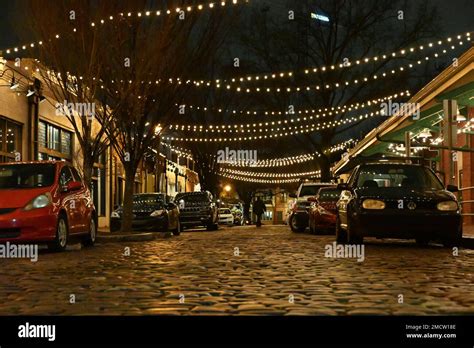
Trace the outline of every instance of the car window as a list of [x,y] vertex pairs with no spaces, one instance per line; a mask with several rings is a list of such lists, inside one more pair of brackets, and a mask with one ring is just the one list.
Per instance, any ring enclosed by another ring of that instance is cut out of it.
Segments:
[[65,166],[67,167],[63,167],[60,173],[59,179],[59,183],[61,187],[63,187],[67,185],[69,183],[73,181],[74,181],[72,174],[69,168],[69,167]]
[[313,185],[306,185],[301,187],[300,196],[315,196],[321,186]]
[[220,213],[223,214],[231,214],[231,213],[230,209],[220,209]]
[[54,182],[55,176],[55,164],[19,164],[17,165],[0,165],[0,189],[22,189],[51,186]]
[[384,165],[382,166],[364,166],[359,172],[357,180],[357,187],[387,188],[394,187],[400,187],[416,189],[428,189],[439,190],[444,188],[435,175],[431,171],[424,167],[418,166],[406,166]]
[[74,181],[82,182],[82,179],[78,172],[74,167],[70,167],[70,169],[72,173]]

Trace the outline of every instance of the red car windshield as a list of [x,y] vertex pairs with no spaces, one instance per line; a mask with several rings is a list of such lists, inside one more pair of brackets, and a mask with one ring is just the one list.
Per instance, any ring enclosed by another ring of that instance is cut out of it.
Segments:
[[54,182],[55,176],[55,164],[18,164],[16,165],[0,165],[0,190],[7,189],[25,189],[51,186]]
[[300,196],[315,196],[318,192],[318,190],[322,187],[319,185],[306,185],[301,187]]

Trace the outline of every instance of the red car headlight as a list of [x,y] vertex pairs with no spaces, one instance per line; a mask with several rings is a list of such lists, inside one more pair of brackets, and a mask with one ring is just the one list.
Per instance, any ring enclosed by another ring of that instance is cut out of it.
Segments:
[[35,209],[43,208],[48,206],[52,203],[52,199],[50,193],[46,193],[40,195],[36,197],[27,204],[24,208],[25,211],[29,211]]

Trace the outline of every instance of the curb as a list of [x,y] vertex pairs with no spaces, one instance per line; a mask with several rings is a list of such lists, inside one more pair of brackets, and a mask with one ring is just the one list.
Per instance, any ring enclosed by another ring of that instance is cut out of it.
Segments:
[[122,242],[134,242],[149,241],[157,239],[161,239],[170,238],[173,234],[170,232],[148,232],[146,233],[133,233],[125,234],[103,233],[98,233],[96,241],[99,243]]

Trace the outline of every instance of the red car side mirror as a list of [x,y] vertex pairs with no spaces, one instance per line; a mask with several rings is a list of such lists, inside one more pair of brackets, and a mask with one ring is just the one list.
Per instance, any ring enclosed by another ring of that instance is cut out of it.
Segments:
[[82,183],[78,181],[73,181],[71,182],[70,182],[64,187],[63,192],[68,192],[80,190],[82,187]]

